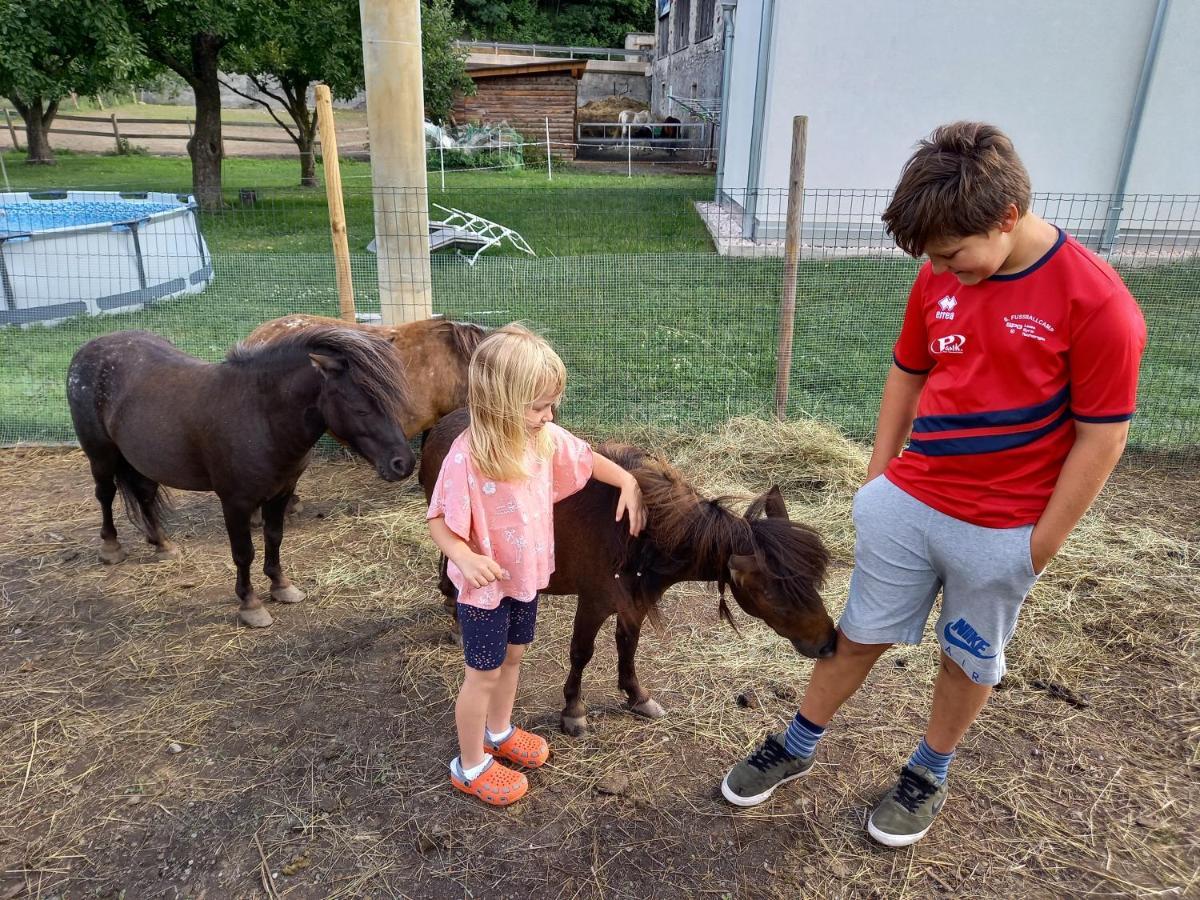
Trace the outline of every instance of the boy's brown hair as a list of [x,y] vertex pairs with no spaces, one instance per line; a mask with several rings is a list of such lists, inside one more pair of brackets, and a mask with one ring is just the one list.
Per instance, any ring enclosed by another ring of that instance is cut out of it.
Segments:
[[923,140],[905,165],[891,201],[881,218],[898,246],[912,256],[920,256],[929,242],[985,234],[1000,224],[1010,204],[1015,204],[1021,216],[1028,211],[1031,197],[1029,177],[1009,138],[995,126],[976,122],[956,122],[938,127],[928,138]]

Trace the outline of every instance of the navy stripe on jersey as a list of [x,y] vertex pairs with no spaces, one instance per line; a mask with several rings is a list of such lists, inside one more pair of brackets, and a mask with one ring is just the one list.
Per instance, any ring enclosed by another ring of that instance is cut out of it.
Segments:
[[1079,421],[1087,423],[1113,423],[1117,422],[1128,421],[1133,418],[1133,412],[1129,413],[1105,416],[1087,416],[1079,414],[1074,414],[1074,418]]
[[1015,433],[983,435],[979,436],[924,440],[916,439],[911,440],[906,452],[913,452],[931,456],[969,455],[1003,451],[1025,446],[1056,430],[1071,419],[1071,413],[1068,407],[1049,424],[1037,429]]
[[924,434],[942,431],[953,431],[969,429],[1027,425],[1045,418],[1067,402],[1070,394],[1068,385],[1047,400],[1031,406],[1002,410],[973,413],[926,416],[916,418],[912,428],[913,434]]
[[1033,273],[1046,264],[1065,242],[1067,237],[1065,232],[1055,226],[1058,233],[1058,236],[1054,244],[1042,257],[1029,267],[1019,272],[1003,275],[991,275],[988,281],[1014,281],[1025,277]]
[[916,369],[905,366],[897,359],[893,352],[893,358],[895,365],[903,371],[910,374],[919,375],[927,374],[932,370],[932,366],[926,369]]

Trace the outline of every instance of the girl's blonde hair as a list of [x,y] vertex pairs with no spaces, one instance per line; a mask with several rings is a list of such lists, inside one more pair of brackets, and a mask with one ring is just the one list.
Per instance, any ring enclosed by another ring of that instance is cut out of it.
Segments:
[[529,476],[524,459],[527,448],[531,445],[538,456],[549,460],[554,450],[552,437],[545,429],[530,437],[524,418],[526,410],[537,400],[548,395],[561,395],[566,383],[566,369],[560,358],[544,339],[521,325],[509,324],[492,333],[479,344],[470,361],[468,376],[468,405],[470,416],[469,451],[480,472],[488,478],[503,481],[521,480]]

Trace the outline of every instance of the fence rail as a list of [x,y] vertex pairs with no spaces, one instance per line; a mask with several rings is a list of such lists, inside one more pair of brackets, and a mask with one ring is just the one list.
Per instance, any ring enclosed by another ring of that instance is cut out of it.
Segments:
[[514,43],[479,41],[456,41],[455,45],[477,53],[489,51],[496,55],[502,54],[559,57],[575,59],[602,59],[608,61],[653,61],[655,52],[650,49],[641,50],[633,49],[585,47],[523,43]]
[[[178,119],[131,117],[123,118],[113,112],[102,117],[58,114],[47,133],[54,135],[101,137],[112,139],[117,152],[125,152],[127,148],[124,143],[131,139],[187,142],[192,136],[194,129],[194,119]],[[222,125],[222,142],[237,142],[261,144],[297,145],[276,122],[224,121]],[[15,150],[22,150],[19,135],[27,135],[27,127],[16,111],[4,109],[6,124]],[[155,132],[132,132],[124,130],[127,125],[151,125],[166,126],[167,130]],[[342,149],[352,153],[364,150],[368,144],[365,140],[343,142]],[[103,132],[74,126],[59,127],[59,121],[87,124],[109,125]],[[250,135],[233,133],[234,129],[249,129],[268,130],[285,136]],[[348,129],[339,133],[350,134],[367,132],[365,128]]]

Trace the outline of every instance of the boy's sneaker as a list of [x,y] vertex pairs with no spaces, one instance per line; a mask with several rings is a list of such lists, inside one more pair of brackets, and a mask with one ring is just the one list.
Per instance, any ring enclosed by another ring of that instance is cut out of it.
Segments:
[[931,777],[928,769],[922,766],[905,766],[900,772],[900,778],[893,790],[883,798],[873,811],[868,821],[868,833],[878,842],[890,847],[903,847],[915,843],[926,834],[944,803],[948,790],[948,783],[939,784]]
[[784,742],[786,733],[769,735],[761,746],[727,773],[721,785],[722,795],[732,804],[744,807],[754,806],[767,800],[776,788],[782,784],[803,777],[811,771],[816,756],[794,757],[787,753]]

